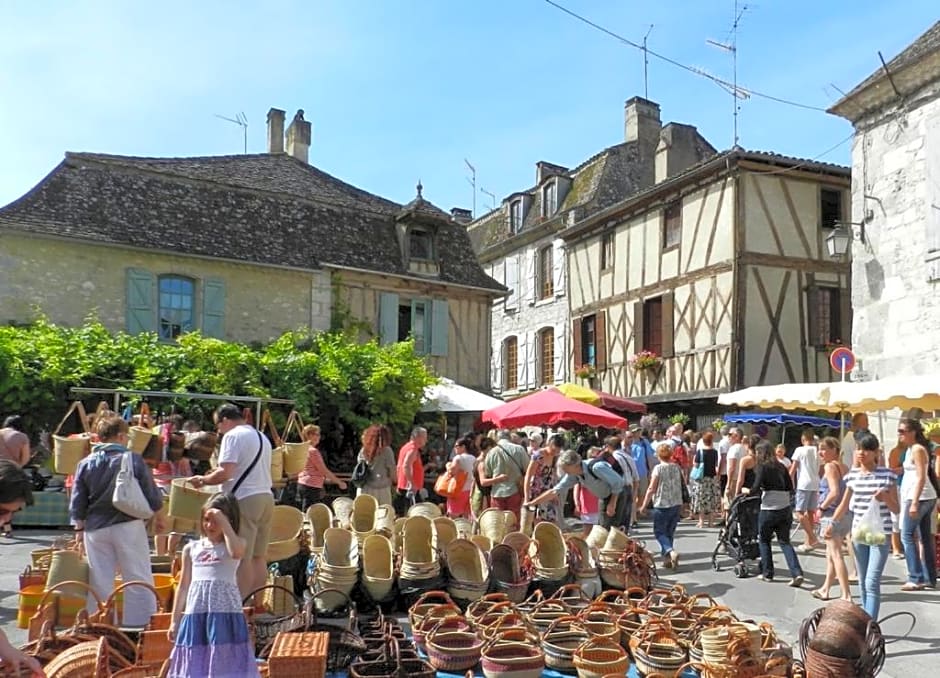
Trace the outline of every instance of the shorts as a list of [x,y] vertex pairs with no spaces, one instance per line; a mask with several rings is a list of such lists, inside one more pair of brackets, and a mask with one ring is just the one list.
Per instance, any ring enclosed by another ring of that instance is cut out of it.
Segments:
[[274,500],[273,495],[269,493],[263,493],[246,497],[238,500],[240,512],[240,523],[239,536],[246,540],[245,558],[256,557],[261,558],[265,556],[270,539],[271,523],[273,518]]
[[819,494],[818,490],[797,490],[795,494],[795,502],[794,507],[795,511],[802,513],[809,513],[817,509],[819,500]]
[[832,516],[823,516],[820,520],[820,533],[822,536],[831,524],[832,527],[832,538],[845,538],[851,531],[853,517],[849,512],[838,521],[834,521]]
[[900,514],[891,512],[890,515],[891,519],[892,533],[896,534],[900,534]]

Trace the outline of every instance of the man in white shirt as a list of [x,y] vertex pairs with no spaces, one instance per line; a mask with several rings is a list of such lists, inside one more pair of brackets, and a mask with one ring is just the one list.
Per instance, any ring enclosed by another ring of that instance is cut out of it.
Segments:
[[721,438],[717,446],[718,458],[718,463],[717,470],[719,477],[721,495],[724,495],[727,485],[728,480],[727,465],[727,455],[732,443],[730,436],[730,427],[725,425],[720,428]]
[[818,506],[819,496],[820,470],[818,449],[813,443],[815,439],[814,432],[810,429],[805,429],[801,435],[802,445],[795,450],[792,457],[790,472],[796,492],[795,501],[795,511],[799,521],[806,535],[806,542],[796,549],[802,553],[807,553],[819,546],[820,542],[816,535],[813,523],[813,515]]
[[855,464],[856,439],[862,434],[869,432],[869,421],[866,413],[856,413],[852,418],[850,426],[842,440],[841,445],[842,461],[851,469]]

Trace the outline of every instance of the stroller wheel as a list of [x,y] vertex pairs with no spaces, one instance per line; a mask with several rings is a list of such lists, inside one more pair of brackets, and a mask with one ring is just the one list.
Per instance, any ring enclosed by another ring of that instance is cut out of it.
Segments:
[[717,560],[713,560],[712,563],[713,570],[717,572],[721,570],[721,568]]
[[740,563],[735,565],[735,571],[734,569],[735,575],[739,578],[747,578],[748,574],[746,564]]

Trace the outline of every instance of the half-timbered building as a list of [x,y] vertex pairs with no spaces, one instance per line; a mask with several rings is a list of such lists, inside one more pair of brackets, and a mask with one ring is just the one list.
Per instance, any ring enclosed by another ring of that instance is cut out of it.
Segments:
[[[593,358],[596,366],[595,384],[603,390],[642,401],[667,412],[674,408],[700,415],[715,413],[714,398],[722,392],[752,385],[829,379],[827,348],[850,338],[849,269],[847,263],[828,258],[824,240],[832,228],[849,214],[850,171],[845,167],[738,149],[721,153],[672,177],[660,171],[654,185],[561,231],[569,259],[569,294],[574,363]],[[646,350],[648,367],[635,357]]]
[[[492,381],[494,390],[508,396],[573,379],[576,369],[594,370],[595,356],[589,352],[573,360],[567,274],[569,259],[559,232],[654,184],[658,162],[669,176],[714,154],[715,150],[693,127],[676,123],[661,124],[659,105],[636,96],[624,104],[624,141],[600,152],[572,169],[545,162],[536,163],[536,185],[508,195],[499,207],[470,224],[469,233],[486,273],[509,288],[509,295],[495,299],[492,308]],[[603,334],[603,325],[595,329]]]

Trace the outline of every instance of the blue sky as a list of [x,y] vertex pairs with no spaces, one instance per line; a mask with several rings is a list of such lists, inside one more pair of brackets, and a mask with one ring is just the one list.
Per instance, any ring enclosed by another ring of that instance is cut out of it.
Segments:
[[[401,202],[411,200],[420,177],[427,197],[443,208],[472,206],[473,197],[464,157],[477,167],[477,214],[492,204],[481,188],[501,197],[532,184],[539,159],[573,167],[605,147],[623,141],[623,100],[643,92],[643,54],[569,17],[542,0],[327,0],[269,3],[200,1],[147,3],[116,0],[52,2],[4,1],[0,15],[0,204],[7,204],[31,188],[62,159],[65,150],[151,156],[178,156],[240,153],[242,130],[213,116],[245,112],[249,121],[248,152],[265,151],[265,114],[270,107],[304,111],[314,127],[311,163],[364,189]],[[878,49],[890,59],[938,19],[936,0],[738,1],[746,5],[738,38],[740,84],[762,92],[824,108],[839,96],[832,85],[847,91],[879,66]],[[561,4],[638,43],[652,23],[649,47],[677,60],[731,79],[731,58],[704,41],[728,39],[733,0],[557,0]],[[815,157],[852,134],[849,123],[825,114],[754,98],[741,103],[740,145],[804,157]],[[651,58],[649,96],[662,106],[662,118],[695,125],[719,149],[732,145],[731,96],[706,80]],[[850,145],[847,141],[822,159],[848,164]]]

